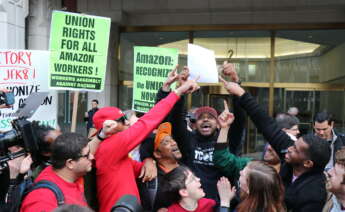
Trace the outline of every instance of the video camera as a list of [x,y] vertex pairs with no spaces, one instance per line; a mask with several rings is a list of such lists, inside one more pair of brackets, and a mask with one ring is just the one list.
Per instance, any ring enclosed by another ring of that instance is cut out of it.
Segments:
[[112,207],[111,212],[143,212],[143,208],[142,207],[139,203],[139,200],[133,195],[123,195],[116,203],[116,204]]
[[13,105],[15,101],[13,92],[2,92],[1,90],[0,95],[0,105],[5,104],[6,106]]
[[[33,160],[35,162],[39,159],[40,151],[38,143],[38,139],[35,133],[33,132],[32,123],[26,119],[31,118],[36,111],[40,105],[48,95],[48,92],[38,92],[36,93],[32,93],[20,107],[15,114],[19,118],[12,120],[12,125],[13,129],[6,132],[0,133],[0,155],[3,155],[0,158],[0,170],[1,170],[7,167],[7,161],[8,161],[26,154],[26,153],[30,153]],[[9,147],[16,146],[14,145],[18,145],[24,148],[24,150],[14,153],[9,153],[8,150]]]

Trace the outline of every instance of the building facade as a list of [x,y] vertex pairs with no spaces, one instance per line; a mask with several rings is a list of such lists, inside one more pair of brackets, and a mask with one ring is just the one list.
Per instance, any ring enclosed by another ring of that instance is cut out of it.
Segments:
[[[105,88],[101,93],[81,92],[78,107],[78,111],[86,111],[92,99],[98,99],[101,106],[112,105],[125,109],[131,108],[132,97],[133,45],[168,47],[180,49],[179,65],[186,65],[187,43],[193,43],[214,50],[219,65],[228,58],[228,50],[234,51],[231,60],[235,64],[244,86],[265,106],[270,114],[286,111],[290,106],[297,106],[300,110],[301,127],[306,131],[311,129],[311,124],[314,114],[319,111],[326,110],[335,114],[337,129],[344,132],[345,123],[345,59],[345,2],[341,0],[330,0],[326,1],[314,0],[193,0],[186,1],[176,0],[97,0],[2,0],[0,4],[1,12],[0,21],[1,35],[0,48],[19,48],[47,50],[49,45],[49,35],[51,11],[55,9],[71,11],[94,15],[110,17],[112,21]],[[200,92],[189,97],[187,107],[210,105],[221,111],[221,99],[229,97],[220,85],[204,85]],[[59,125],[66,129],[70,126],[73,97],[71,92],[59,92]],[[262,139],[249,120],[247,127],[247,142],[246,151],[256,151],[262,145]],[[83,112],[77,116],[79,130],[84,129]]]

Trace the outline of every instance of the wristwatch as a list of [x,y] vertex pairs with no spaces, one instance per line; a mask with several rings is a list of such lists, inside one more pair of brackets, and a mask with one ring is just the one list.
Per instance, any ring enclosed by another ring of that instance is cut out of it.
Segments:
[[98,138],[101,142],[102,141],[106,138],[104,133],[102,129],[97,133],[97,140]]

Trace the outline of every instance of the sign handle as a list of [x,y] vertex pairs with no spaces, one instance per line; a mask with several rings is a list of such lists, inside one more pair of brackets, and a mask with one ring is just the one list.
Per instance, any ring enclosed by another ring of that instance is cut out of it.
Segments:
[[77,117],[78,103],[79,95],[79,91],[76,91],[74,92],[73,105],[72,117],[71,132],[75,132],[76,131]]

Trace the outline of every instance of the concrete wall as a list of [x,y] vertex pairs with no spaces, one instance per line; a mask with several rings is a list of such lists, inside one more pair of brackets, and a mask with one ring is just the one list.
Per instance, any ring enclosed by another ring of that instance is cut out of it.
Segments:
[[27,44],[28,49],[35,50],[49,50],[50,27],[52,10],[61,9],[61,5],[60,1],[56,0],[30,0],[29,3],[30,3],[29,8],[30,6],[30,13],[28,17],[28,24],[27,29],[28,27],[27,39],[28,43]]
[[293,24],[300,23],[331,23],[344,22],[345,18],[344,8],[345,1],[341,0],[239,0],[144,0],[127,0],[123,1],[117,0],[78,0],[78,10],[81,12],[111,17],[113,21],[125,25],[139,26],[156,25],[194,25],[217,24],[258,24],[281,23],[289,23]]

